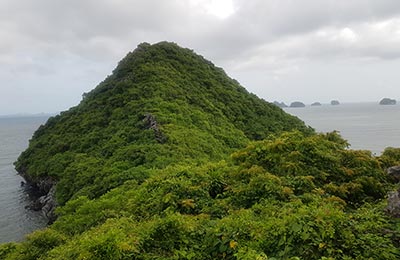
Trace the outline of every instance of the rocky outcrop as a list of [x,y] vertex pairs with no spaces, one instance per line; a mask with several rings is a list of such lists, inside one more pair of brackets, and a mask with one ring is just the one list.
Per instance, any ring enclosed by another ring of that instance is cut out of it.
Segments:
[[337,100],[332,100],[331,103],[331,105],[338,105],[341,103]]
[[395,99],[385,98],[384,98],[378,103],[381,105],[396,105],[396,103],[397,103]]
[[391,216],[396,218],[400,218],[400,188],[399,190],[393,191],[388,194],[388,203],[386,208],[386,212]]
[[154,131],[155,139],[160,143],[165,143],[166,141],[166,137],[161,131],[155,118],[152,114],[146,114],[144,117],[143,121],[146,129],[151,129]]
[[38,200],[40,204],[43,215],[47,218],[49,223],[50,223],[54,222],[56,218],[55,211],[57,204],[55,197],[56,186],[54,185],[46,195],[41,196]]
[[[386,212],[393,217],[400,218],[400,189],[393,191],[388,194]],[[395,182],[400,182],[400,165],[396,166],[389,167],[386,171],[387,175]]]
[[30,187],[32,193],[39,194],[36,196],[34,196],[33,200],[27,208],[37,211],[42,211],[43,215],[47,218],[49,224],[53,223],[56,218],[55,209],[57,206],[55,195],[56,189],[56,182],[53,178],[49,177],[43,178],[31,178],[29,175],[22,173],[19,174],[26,180]]
[[400,182],[400,165],[396,166],[389,167],[386,171],[386,172],[390,177],[391,178],[396,182]]
[[323,105],[319,102],[315,102],[310,105],[312,106],[319,106]]

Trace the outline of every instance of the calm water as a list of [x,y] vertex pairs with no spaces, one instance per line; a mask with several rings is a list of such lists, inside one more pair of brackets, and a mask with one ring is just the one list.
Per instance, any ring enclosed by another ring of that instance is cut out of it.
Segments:
[[369,150],[378,155],[388,146],[396,147],[400,147],[400,105],[386,106],[379,105],[375,103],[359,103],[355,104],[342,104],[338,106],[325,105],[312,107],[308,106],[304,108],[285,108],[285,111],[298,117],[311,126],[319,132],[327,132],[335,130],[339,131],[344,138],[349,141],[352,149],[364,149]]
[[47,117],[32,117],[28,118],[0,118],[0,243],[23,240],[25,234],[43,226],[47,223],[40,212],[34,212],[25,208],[29,203],[30,199],[24,187],[21,187],[22,178],[18,176],[14,168],[13,163],[19,155],[28,145],[28,141],[36,129],[47,120]]

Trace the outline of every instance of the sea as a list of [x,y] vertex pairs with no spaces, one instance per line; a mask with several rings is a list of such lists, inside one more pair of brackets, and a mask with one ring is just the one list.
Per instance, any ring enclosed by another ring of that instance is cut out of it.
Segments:
[[374,155],[380,155],[386,147],[400,147],[400,105],[381,105],[372,103],[352,103],[336,105],[334,106],[327,104],[320,106],[308,106],[301,108],[284,108],[285,112],[296,116],[302,120],[308,125],[312,127],[318,132],[322,132],[339,131],[342,137],[350,143],[350,149],[370,150]]
[[[24,149],[28,146],[28,142],[35,130],[49,118],[46,116],[36,117],[16,117],[0,118],[0,243],[23,240],[25,235],[46,225],[46,221],[40,212],[35,212],[26,208],[32,199],[25,185],[21,186],[22,179],[15,170],[13,164]],[[400,147],[400,105],[383,106],[376,103],[354,103],[335,106],[328,104],[320,106],[307,106],[303,108],[284,108],[286,112],[298,117],[319,132],[339,131],[343,137],[351,144],[351,149],[359,149],[368,150],[377,155],[381,154],[385,147]]]
[[28,189],[27,185],[21,185],[23,178],[17,174],[13,164],[23,150],[27,148],[29,140],[36,129],[48,119],[48,116],[36,116],[20,117],[6,117],[0,118],[0,243],[16,241],[20,241],[24,239],[25,235],[46,225],[46,220],[40,212],[33,211],[26,208],[32,200],[31,194]]

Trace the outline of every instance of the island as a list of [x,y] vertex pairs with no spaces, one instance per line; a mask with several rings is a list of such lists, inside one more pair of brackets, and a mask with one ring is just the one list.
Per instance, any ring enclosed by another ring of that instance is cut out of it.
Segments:
[[312,106],[319,106],[323,105],[319,102],[315,102],[310,105]]
[[283,102],[282,102],[274,101],[273,104],[281,108],[284,108],[289,107]]
[[395,99],[385,98],[384,98],[378,103],[381,105],[396,105],[397,103]]
[[301,102],[297,101],[293,102],[290,104],[291,109],[292,108],[306,107],[305,106],[305,104]]
[[[400,197],[398,186],[393,177],[397,168],[391,168],[391,177],[383,170],[400,164],[400,148],[385,150],[379,158],[366,151],[347,149],[348,143],[337,132],[319,133],[294,116],[250,93],[221,69],[193,51],[168,42],[152,44],[143,43],[121,60],[110,76],[85,95],[79,104],[51,118],[35,132],[28,146],[15,163],[16,170],[26,179],[26,185],[35,186],[43,196],[38,201],[37,208],[48,213],[57,208],[51,216],[53,223],[46,228],[30,234],[25,240],[0,245],[0,260],[31,259],[51,260],[80,259],[194,259],[198,260],[219,259],[305,259],[310,260],[333,259],[370,259],[389,260],[398,259],[399,245],[398,204],[395,199]],[[302,102],[292,102],[292,107],[305,106]],[[393,200],[385,210],[384,199]]]
[[332,100],[331,103],[331,105],[339,105],[340,104],[338,100]]

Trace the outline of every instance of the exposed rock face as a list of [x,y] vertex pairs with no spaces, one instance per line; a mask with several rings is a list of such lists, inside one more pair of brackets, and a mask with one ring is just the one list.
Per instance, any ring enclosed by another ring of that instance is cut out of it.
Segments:
[[45,177],[47,178],[42,178],[38,180],[40,181],[35,182],[35,185],[40,189],[38,190],[42,191],[47,194],[48,193],[49,193],[51,189],[55,186],[56,182],[55,180],[50,177]]
[[57,203],[55,197],[56,186],[54,185],[46,195],[41,196],[38,200],[41,206],[42,214],[43,212],[44,216],[48,219],[49,224],[53,223],[56,220],[55,209],[57,205]]
[[400,165],[396,166],[394,166],[390,167],[386,170],[387,174],[391,177],[397,182],[400,182]]
[[386,208],[386,212],[393,217],[400,218],[400,190],[395,190],[397,191],[393,191],[388,194],[388,204]]
[[[400,189],[393,191],[388,194],[388,204],[386,208],[386,212],[393,217],[400,218]],[[400,165],[396,166],[389,167],[386,171],[386,173],[396,182],[400,182]]]
[[396,103],[397,103],[395,99],[385,98],[384,98],[378,103],[381,105],[396,105]]
[[154,131],[155,139],[160,143],[165,143],[166,139],[166,137],[161,131],[158,126],[157,122],[154,116],[150,114],[146,114],[144,117],[143,121],[144,121],[146,129],[151,129]]
[[331,103],[331,105],[339,105],[340,103],[340,102],[336,100],[332,100]]
[[293,102],[290,104],[290,107],[298,108],[299,107],[305,107],[305,104],[301,102],[297,101]]
[[321,103],[319,102],[315,102],[310,105],[312,106],[321,106]]
[[37,211],[41,210],[43,214],[48,220],[49,224],[53,223],[56,219],[55,210],[57,204],[55,196],[56,186],[56,181],[50,177],[34,179],[25,174],[20,174],[41,196],[37,199],[31,202],[31,203],[28,207],[29,209]]

